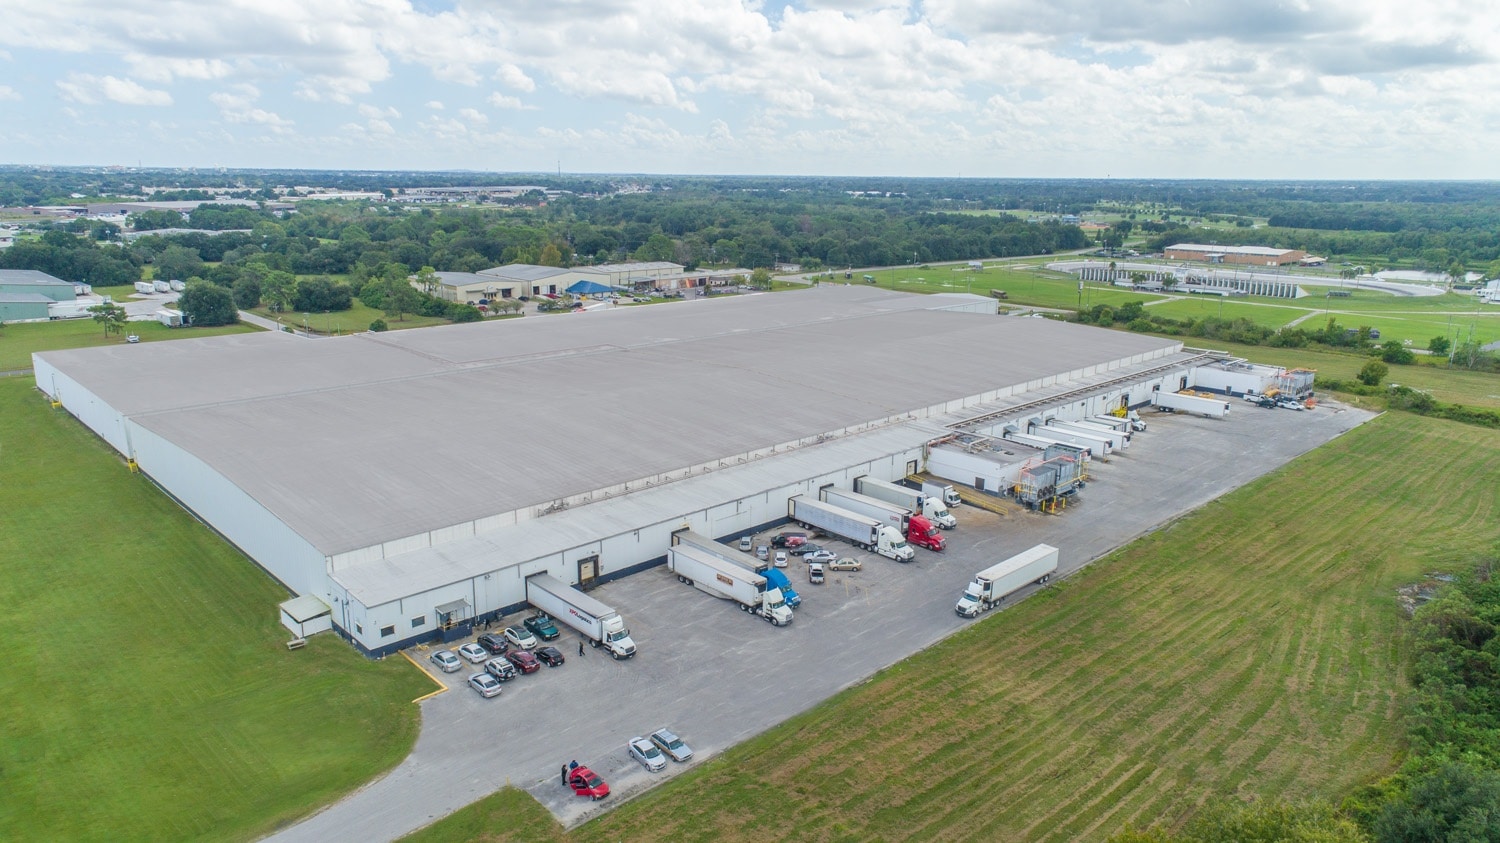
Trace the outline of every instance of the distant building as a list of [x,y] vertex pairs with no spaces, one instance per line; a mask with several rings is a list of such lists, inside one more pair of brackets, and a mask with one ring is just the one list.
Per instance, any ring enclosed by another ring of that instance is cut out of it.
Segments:
[[0,322],[43,320],[49,319],[49,305],[55,302],[72,302],[76,300],[77,288],[74,284],[35,270],[0,269]]
[[1184,260],[1214,263],[1265,266],[1278,266],[1297,263],[1308,255],[1305,251],[1253,246],[1224,246],[1193,244],[1177,244],[1164,249],[1164,257],[1169,260]]
[[[597,268],[583,267],[565,268],[523,264],[511,264],[482,270],[476,275],[489,279],[487,283],[499,290],[510,289],[514,296],[560,295],[572,284],[580,280],[587,280],[606,285],[614,284],[609,274],[602,272]],[[472,281],[465,281],[455,287],[455,296],[459,286],[472,293]],[[459,298],[453,300],[468,301],[477,301],[477,299]]]

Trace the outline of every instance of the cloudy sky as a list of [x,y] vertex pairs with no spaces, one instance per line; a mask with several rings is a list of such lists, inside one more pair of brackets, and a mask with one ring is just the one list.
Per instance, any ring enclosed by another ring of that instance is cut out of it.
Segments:
[[0,34],[0,163],[538,171],[1027,177],[1500,178],[1500,3],[1490,0],[870,0],[73,0],[6,0]]

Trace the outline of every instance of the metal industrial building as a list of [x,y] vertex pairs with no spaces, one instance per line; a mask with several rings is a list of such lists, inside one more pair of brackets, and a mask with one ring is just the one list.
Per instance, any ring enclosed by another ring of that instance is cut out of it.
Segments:
[[825,286],[805,291],[316,340],[269,333],[34,354],[37,385],[171,494],[298,595],[315,597],[330,607],[332,625],[367,653],[381,654],[523,605],[525,576],[542,571],[584,586],[659,564],[675,528],[724,538],[784,520],[787,497],[866,473],[892,480],[924,467],[928,445],[975,417],[991,425],[1028,417],[1040,406],[1081,417],[1148,401],[1151,390],[1183,387],[1201,354],[1186,353],[1177,341],[1037,319],[996,316],[994,300],[964,295],[913,296],[863,287]]

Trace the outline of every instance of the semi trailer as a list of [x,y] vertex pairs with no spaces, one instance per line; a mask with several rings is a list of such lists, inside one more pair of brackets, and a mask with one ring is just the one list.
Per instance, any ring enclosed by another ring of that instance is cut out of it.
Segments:
[[622,617],[612,608],[545,573],[530,575],[526,580],[526,592],[527,602],[559,621],[579,632],[594,647],[605,647],[616,660],[630,658],[636,654],[636,646]]
[[758,616],[777,626],[785,626],[792,622],[793,614],[779,589],[770,585],[765,577],[687,544],[674,544],[668,548],[667,559],[668,569],[675,573],[680,582],[691,585],[712,596],[734,602],[744,611]]
[[761,560],[752,554],[743,552],[691,530],[685,528],[674,531],[669,542],[674,545],[687,545],[731,563],[740,565],[753,573],[762,575],[774,586],[781,589],[783,598],[791,608],[796,609],[801,603],[801,598],[791,586],[786,576],[776,569],[767,561]]
[[952,485],[927,481],[923,481],[921,489],[925,495],[931,496],[941,501],[948,507],[955,507],[962,503],[962,499]]
[[1206,398],[1169,392],[1159,391],[1152,394],[1152,403],[1159,410],[1181,412],[1197,414],[1212,418],[1224,418],[1230,413],[1230,403],[1216,398]]
[[967,587],[955,607],[956,612],[960,617],[971,618],[1002,603],[1007,596],[1032,583],[1045,584],[1058,567],[1059,552],[1057,548],[1044,544],[1039,544],[978,573]]
[[818,529],[829,535],[900,562],[907,562],[914,558],[914,552],[903,536],[894,526],[803,495],[797,495],[788,499],[788,519],[810,529]]
[[855,477],[852,488],[857,493],[905,508],[921,515],[942,529],[950,529],[956,526],[956,520],[941,497],[934,496],[893,483],[868,476]]
[[1089,436],[1102,440],[1108,443],[1112,451],[1120,451],[1127,447],[1129,436],[1115,430],[1086,422],[1056,419],[1052,419],[1047,422],[1046,427]]
[[898,529],[910,544],[934,551],[943,551],[946,541],[931,521],[911,510],[889,502],[857,493],[845,491],[829,486],[820,490],[820,496],[824,502],[883,522]]

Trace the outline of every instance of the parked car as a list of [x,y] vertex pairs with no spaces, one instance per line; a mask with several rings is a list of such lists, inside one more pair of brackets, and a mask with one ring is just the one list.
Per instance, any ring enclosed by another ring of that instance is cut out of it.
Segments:
[[461,669],[462,663],[460,659],[450,650],[439,650],[430,655],[429,660],[441,669],[445,673],[455,672]]
[[773,537],[771,541],[771,546],[777,548],[788,548],[807,543],[807,534],[800,532],[783,532]]
[[563,767],[563,780],[566,786],[570,787],[576,795],[587,796],[596,801],[607,797],[610,792],[608,785],[603,779],[586,766]]
[[506,658],[491,658],[485,665],[485,670],[498,680],[504,682],[515,678],[518,674],[514,666]]
[[126,337],[127,343],[139,343],[140,339],[138,335],[131,334]]
[[649,737],[650,741],[667,756],[678,762],[685,762],[692,758],[693,750],[675,734],[666,728],[662,728],[652,733]]
[[490,698],[501,694],[501,684],[494,676],[487,672],[472,673],[468,680],[468,684],[483,697]]
[[462,644],[458,649],[458,653],[472,663],[478,664],[487,660],[491,656],[484,648],[473,642]]
[[862,561],[851,557],[845,557],[826,563],[827,570],[838,571],[860,571],[862,568]]
[[822,563],[835,561],[839,557],[836,553],[830,550],[820,549],[809,553],[801,554],[804,562],[813,563]]
[[738,544],[738,549],[742,552],[749,552],[752,550],[753,542],[753,537],[749,536],[741,537]]
[[824,549],[819,545],[808,543],[789,548],[789,554],[796,556],[804,556],[808,554],[817,553]]
[[537,639],[529,632],[525,628],[512,626],[505,629],[503,633],[506,640],[514,647],[529,650],[534,649],[538,644]]
[[509,652],[503,657],[523,674],[533,673],[540,669],[541,663],[530,650],[521,649]]
[[813,562],[807,566],[809,584],[824,584],[825,580],[825,576],[823,564],[818,562]]
[[493,655],[501,655],[508,651],[509,645],[501,635],[496,633],[486,633],[479,636],[476,641],[480,646]]
[[756,558],[762,561],[768,561],[770,556],[770,550],[768,546],[764,545],[756,546],[755,553]]
[[629,741],[627,747],[629,755],[640,763],[650,772],[656,772],[665,768],[666,760],[660,750],[651,742],[642,737],[636,736]]
[[544,641],[551,641],[556,639],[560,636],[560,632],[551,618],[546,613],[539,612],[523,621],[524,628],[538,638]]
[[1283,399],[1277,402],[1277,407],[1284,409],[1300,411],[1304,410],[1306,408],[1300,403],[1291,399]]
[[550,667],[556,667],[564,664],[565,660],[563,655],[560,650],[555,647],[549,646],[543,646],[534,651],[538,660]]
[[785,568],[788,564],[788,555],[786,551],[782,550],[778,550],[775,554],[773,565],[778,568]]

